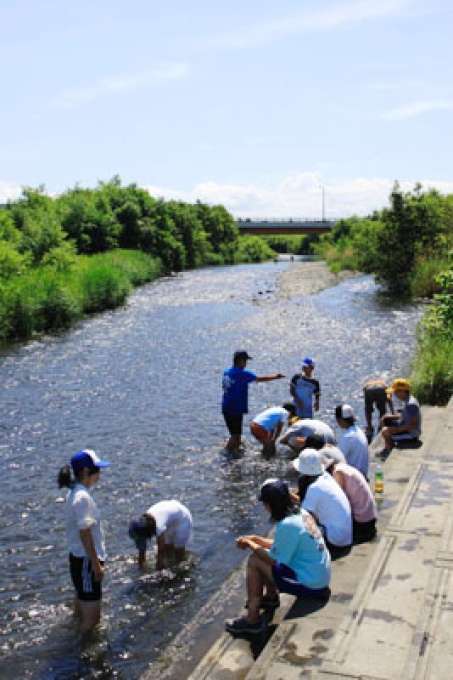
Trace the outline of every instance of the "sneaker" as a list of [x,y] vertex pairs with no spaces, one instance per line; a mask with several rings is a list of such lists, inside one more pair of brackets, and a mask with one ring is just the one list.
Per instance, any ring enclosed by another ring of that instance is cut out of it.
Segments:
[[234,635],[249,634],[257,634],[261,633],[262,629],[262,624],[260,620],[256,623],[250,623],[243,617],[239,617],[241,618],[227,620],[225,626],[226,631]]

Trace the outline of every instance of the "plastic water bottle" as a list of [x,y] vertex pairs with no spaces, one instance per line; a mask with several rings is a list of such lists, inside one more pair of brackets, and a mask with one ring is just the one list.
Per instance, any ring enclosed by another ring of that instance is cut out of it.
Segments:
[[384,478],[383,471],[380,465],[378,465],[375,472],[375,493],[380,494],[382,494],[384,490]]

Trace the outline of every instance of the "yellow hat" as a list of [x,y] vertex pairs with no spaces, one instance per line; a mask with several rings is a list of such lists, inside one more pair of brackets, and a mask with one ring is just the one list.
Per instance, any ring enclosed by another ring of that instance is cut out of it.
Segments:
[[397,378],[392,382],[392,386],[391,387],[387,389],[387,393],[392,393],[398,390],[410,391],[410,382],[406,379],[401,378]]

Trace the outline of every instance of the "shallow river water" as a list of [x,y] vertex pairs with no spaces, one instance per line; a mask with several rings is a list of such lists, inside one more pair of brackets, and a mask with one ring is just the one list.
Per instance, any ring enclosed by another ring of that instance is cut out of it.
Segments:
[[[361,385],[372,376],[391,378],[406,372],[414,349],[414,329],[421,315],[420,307],[387,305],[369,276],[352,279],[316,295],[281,301],[276,294],[276,274],[289,264],[285,262],[198,270],[156,282],[135,292],[126,308],[85,320],[69,333],[6,349],[0,354],[0,543],[2,566],[0,573],[0,678],[138,678],[151,663],[158,663],[167,646],[245,557],[233,544],[237,534],[268,532],[268,523],[255,499],[258,486],[268,476],[288,474],[286,458],[264,461],[245,428],[247,444],[245,456],[229,461],[223,450],[227,433],[220,413],[221,377],[236,348],[245,348],[255,358],[249,366],[259,374],[283,372],[289,379],[250,386],[250,414],[288,399],[288,383],[304,355],[313,354],[322,390],[320,417],[334,426],[333,407],[344,400],[354,405],[363,426]],[[112,463],[93,492],[103,516],[108,554],[104,584],[103,624],[89,648],[78,648],[72,614],[72,594],[67,567],[64,522],[64,495],[56,486],[57,472],[79,448],[92,448]],[[196,523],[190,552],[193,564],[159,582],[151,568],[139,577],[134,546],[126,534],[129,521],[159,499],[176,497],[190,507]]]

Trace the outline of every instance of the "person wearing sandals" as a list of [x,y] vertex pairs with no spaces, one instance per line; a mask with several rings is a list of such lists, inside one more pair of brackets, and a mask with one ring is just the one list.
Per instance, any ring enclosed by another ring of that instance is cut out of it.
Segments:
[[68,487],[69,491],[67,496],[66,509],[67,539],[68,540],[70,573],[75,590],[75,614],[80,617],[80,633],[85,634],[93,630],[100,620],[101,615],[102,583],[104,572],[105,546],[100,513],[89,491],[99,480],[101,469],[110,466],[110,462],[100,460],[95,452],[87,449],[80,451],[71,458],[70,464],[60,469],[58,476],[59,488]]
[[277,523],[274,539],[253,535],[241,536],[236,539],[236,544],[241,550],[249,548],[252,552],[247,561],[247,615],[226,622],[226,630],[236,637],[247,636],[260,633],[262,629],[260,609],[273,609],[279,607],[279,592],[289,593],[297,597],[320,599],[328,597],[331,572],[331,561],[322,533],[309,513],[304,510],[299,511],[293,503],[288,486],[285,482],[277,479],[268,479],[262,484],[258,497],[271,517],[269,521]]

